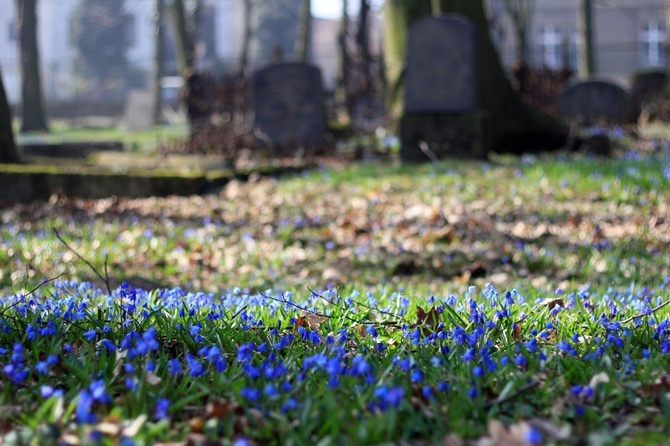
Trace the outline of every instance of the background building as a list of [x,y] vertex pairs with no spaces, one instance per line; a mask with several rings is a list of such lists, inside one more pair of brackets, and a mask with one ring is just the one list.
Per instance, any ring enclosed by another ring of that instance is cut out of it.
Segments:
[[[595,52],[597,74],[625,81],[636,71],[651,69],[666,69],[666,32],[664,0],[603,0],[593,2]],[[580,39],[578,31],[578,6],[581,0],[535,0],[535,8],[531,19],[528,36],[531,50],[531,64],[538,67],[561,68],[568,67],[576,69],[578,65],[578,47]],[[502,0],[490,0],[490,8],[492,24],[492,32],[498,45],[504,65],[510,66],[518,60],[515,43],[515,35],[509,18],[505,15]]]

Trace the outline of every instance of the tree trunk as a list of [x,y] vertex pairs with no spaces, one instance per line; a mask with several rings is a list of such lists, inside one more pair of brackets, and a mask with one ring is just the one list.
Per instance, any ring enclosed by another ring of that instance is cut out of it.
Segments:
[[189,32],[187,21],[186,12],[183,0],[173,0],[173,14],[175,22],[175,42],[178,64],[185,82],[190,71],[192,71],[195,57],[194,52],[194,46],[192,36]]
[[164,0],[153,0],[154,53],[153,94],[153,121],[155,125],[160,124],[162,120],[162,96],[161,83],[163,76],[164,35],[163,19],[164,5]]
[[247,75],[250,53],[252,34],[252,15],[253,9],[252,0],[244,0],[244,21],[243,36],[239,67],[238,68],[238,74],[235,86],[235,108],[234,112],[235,122],[240,123],[244,123],[246,118],[247,108],[246,98],[247,94]]
[[594,48],[594,40],[593,5],[592,0],[579,0],[578,21],[579,32],[581,37],[579,49],[579,75],[582,77],[587,77],[596,73],[596,64]]
[[12,121],[11,112],[4,87],[1,72],[0,74],[0,162],[7,163],[16,163],[20,162],[20,157],[16,147],[12,127]]
[[295,59],[303,63],[308,61],[311,36],[311,24],[312,20],[311,9],[311,0],[303,0],[303,3],[301,7],[300,18],[298,25],[297,37],[295,43]]
[[369,90],[371,81],[370,68],[369,31],[369,17],[370,7],[369,0],[361,0],[360,5],[357,38],[357,44],[359,52],[359,57],[361,73],[361,79],[364,93]]
[[37,18],[36,7],[37,0],[17,0],[17,26],[19,37],[21,68],[21,97],[22,101],[21,112],[21,132],[36,131],[48,131],[43,99],[39,65],[39,57],[37,41]]
[[348,0],[342,0],[342,15],[338,37],[339,57],[338,66],[337,92],[336,96],[339,102],[344,105],[348,115],[350,115],[349,104],[349,84],[350,58],[347,43],[348,29],[349,25],[348,12]]
[[[497,152],[520,153],[531,151],[557,149],[564,144],[567,138],[567,129],[545,114],[530,108],[513,88],[505,74],[494,46],[490,38],[488,24],[481,0],[440,0],[443,13],[458,13],[469,19],[476,28],[476,37],[479,108],[489,114],[492,149]],[[387,61],[388,75],[393,93],[393,113],[397,118],[402,108],[402,75],[406,53],[407,29],[415,20],[431,13],[430,1],[424,0],[387,0],[385,6],[386,23]]]

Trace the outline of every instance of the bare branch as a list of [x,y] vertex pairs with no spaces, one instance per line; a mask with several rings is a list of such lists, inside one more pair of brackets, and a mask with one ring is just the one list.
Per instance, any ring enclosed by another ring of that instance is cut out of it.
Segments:
[[643,317],[651,315],[669,304],[670,304],[670,300],[667,301],[653,308],[650,312],[646,313],[642,313],[632,316],[621,321],[619,322],[623,324],[624,324]]
[[102,275],[95,266],[76,251],[66,242],[55,227],[52,227],[52,229],[59,241],[69,250],[74,254],[90,268],[97,276],[101,280],[105,283],[108,292],[111,297],[112,292],[109,280],[107,276],[107,261],[105,257],[105,276]]

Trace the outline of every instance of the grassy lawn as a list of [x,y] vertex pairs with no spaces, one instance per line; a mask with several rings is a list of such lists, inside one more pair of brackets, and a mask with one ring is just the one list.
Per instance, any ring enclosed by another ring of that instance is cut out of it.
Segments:
[[126,150],[135,152],[154,153],[161,143],[166,141],[183,140],[188,134],[187,124],[178,124],[159,126],[146,130],[130,132],[120,127],[101,126],[97,127],[76,127],[60,121],[55,121],[50,124],[50,133],[32,132],[18,135],[18,127],[15,127],[18,143],[37,142],[35,141],[50,143],[94,141],[121,141],[126,146]]
[[55,197],[48,203],[3,206],[0,214],[0,384],[0,432],[6,443],[135,444],[181,441],[185,444],[390,444],[662,444],[670,432],[670,315],[665,305],[670,299],[670,155],[666,149],[649,153],[629,152],[613,160],[566,157],[497,158],[490,163],[455,161],[438,165],[400,166],[379,162],[309,171],[290,179],[230,183],[215,195],[171,198],[84,200]]

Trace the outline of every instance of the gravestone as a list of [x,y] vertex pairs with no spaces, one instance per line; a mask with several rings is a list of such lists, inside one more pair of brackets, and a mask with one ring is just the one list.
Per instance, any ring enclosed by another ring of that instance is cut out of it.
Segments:
[[476,38],[474,25],[462,16],[454,14],[437,17],[422,18],[411,25],[408,31],[407,58],[404,82],[404,112],[400,122],[401,156],[402,161],[426,161],[449,157],[486,157],[489,145],[485,115],[478,109],[477,82]]
[[612,82],[601,80],[588,80],[575,83],[563,90],[559,96],[559,115],[564,119],[570,122],[584,125],[599,124],[621,124],[629,118],[630,106],[630,99],[628,93],[620,86]]
[[443,16],[441,17],[426,17],[414,23],[409,29],[407,53],[407,66],[405,74],[405,111],[410,113],[415,112],[463,112],[475,110],[477,101],[476,93],[475,28],[471,23],[459,16]]
[[154,124],[153,119],[153,106],[154,100],[151,92],[143,90],[131,90],[128,95],[125,105],[123,119],[123,126],[126,130],[135,131],[146,130],[152,128]]
[[276,154],[287,155],[300,148],[313,150],[323,144],[326,130],[326,116],[320,68],[307,64],[291,62],[272,65],[254,73],[252,80],[253,98],[256,125],[265,133],[272,144]]

